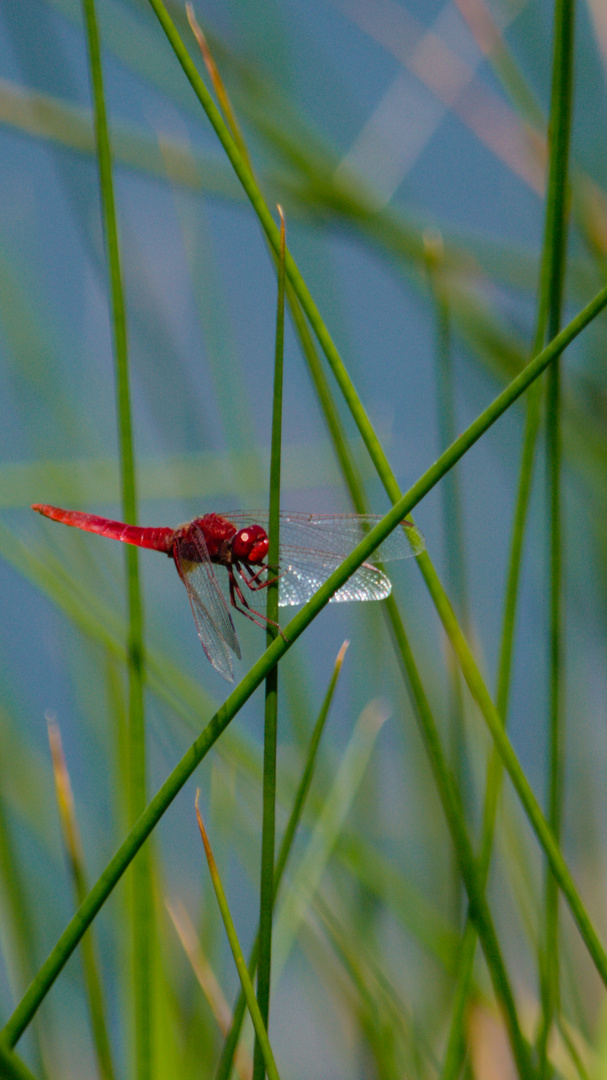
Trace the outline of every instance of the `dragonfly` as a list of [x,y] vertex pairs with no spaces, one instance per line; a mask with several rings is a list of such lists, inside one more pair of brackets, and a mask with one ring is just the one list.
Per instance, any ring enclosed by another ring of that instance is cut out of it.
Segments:
[[[269,619],[250,605],[249,598],[278,579],[280,606],[296,606],[306,603],[347,556],[381,519],[379,515],[340,514],[317,514],[287,511],[280,512],[278,567],[267,565],[268,546],[268,512],[231,512],[224,514],[210,513],[177,527],[141,527],[82,512],[66,510],[44,504],[33,504],[32,509],[55,521],[139,547],[160,551],[172,558],[187,592],[202,647],[213,668],[228,682],[234,681],[233,654],[240,660],[241,651],[228,604],[215,573],[215,566],[227,570],[230,606],[258,625],[267,626]],[[390,595],[392,584],[377,563],[419,555],[426,545],[421,533],[410,521],[403,521],[332,596],[330,602],[381,600]]]

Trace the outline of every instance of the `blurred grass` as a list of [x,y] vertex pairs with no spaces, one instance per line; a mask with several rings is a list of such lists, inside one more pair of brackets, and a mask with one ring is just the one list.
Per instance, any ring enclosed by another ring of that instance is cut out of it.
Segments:
[[[412,767],[411,717],[377,623],[363,611],[360,622],[379,670],[358,661],[339,710],[348,728],[375,693],[380,670],[399,709],[400,742],[382,734],[376,749],[378,786],[371,788],[371,769],[339,830],[314,900],[307,907],[274,1012],[280,1075],[297,1075],[297,1017],[323,1035],[321,1076],[339,1061],[339,1075],[434,1076],[443,1057],[456,979],[459,925],[445,901],[448,842],[429,772]],[[35,292],[35,278],[9,259],[4,262],[2,319],[28,451],[0,464],[0,500],[11,526],[0,533],[2,555],[54,601],[88,638],[86,680],[93,674],[102,714],[124,710],[125,622],[112,580],[116,564],[99,549],[39,532],[43,547],[33,549],[31,525],[15,513],[36,498],[101,510],[119,500],[115,456],[82,412],[83,399],[66,373],[66,338]],[[319,131],[289,85],[243,45],[253,28],[245,12],[230,11],[245,35],[236,45],[224,27],[208,37],[251,144],[256,170],[269,202],[279,195],[294,223],[330,241],[346,230],[428,302],[424,239],[434,214],[400,197],[382,206],[365,178],[343,175],[343,148]],[[205,367],[227,445],[192,451],[142,455],[140,490],[146,522],[183,503],[264,501],[267,452],[250,391],[260,369],[231,361],[239,348],[230,340],[232,296],[208,265],[222,256],[205,245],[203,285],[194,252],[188,267],[206,336],[217,343]],[[539,259],[531,240],[526,250],[500,235],[478,235],[442,222],[441,285],[452,321],[454,356],[453,410],[460,428],[462,387],[476,364],[504,383],[526,362]],[[531,1039],[539,1003],[533,963],[542,926],[538,851],[507,789],[505,814],[498,815],[494,877],[488,896],[512,980],[522,1031]],[[604,397],[599,327],[582,338],[566,368],[561,404],[565,485],[575,486],[586,520],[572,522],[573,534],[592,532],[598,556],[594,593],[602,592],[607,568]],[[33,889],[30,853],[53,844],[26,794],[41,763],[28,715],[33,705],[20,700],[14,659],[0,731],[25,787],[5,780],[7,824],[15,854],[3,857],[2,953],[23,950],[23,919],[33,925],[40,916],[40,874]],[[243,198],[223,158],[184,139],[120,118],[113,122],[113,143],[120,176],[134,170],[168,186],[177,205],[193,191],[242,215]],[[223,840],[239,899],[235,917],[249,927],[254,923],[261,767],[254,709],[216,743],[225,783],[235,783]],[[545,137],[541,100],[529,55],[541,39],[524,4],[516,14],[532,26],[528,51],[521,50],[514,11],[509,27],[478,2],[459,6],[476,36],[490,25],[482,55],[494,65],[508,98],[508,130],[497,125],[488,152],[500,152],[500,131],[523,131],[530,147],[521,175],[541,176]],[[157,1032],[158,1076],[213,1073],[221,1052],[213,1022],[173,939],[162,939],[163,1009]],[[100,4],[111,82],[127,73],[191,120],[197,109],[143,3]],[[315,378],[330,435],[284,447],[284,481],[290,494],[327,488],[342,499],[340,477],[345,475],[353,497],[363,499],[373,475],[330,384]],[[559,1076],[600,1076],[604,1053],[600,1013],[604,1001],[567,922],[561,928],[563,962],[562,1037],[546,1048]],[[573,241],[567,272],[567,302],[576,310],[605,281],[605,179],[574,132]],[[64,162],[90,157],[94,146],[89,112],[66,97],[6,81],[0,85],[0,123],[64,154]],[[156,787],[183,751],[184,721],[197,733],[215,707],[181,664],[150,648],[146,685],[162,720],[151,733]],[[404,600],[398,591],[394,611],[410,613],[411,634],[441,736],[447,738],[444,691],[450,665],[436,641],[436,630],[416,596]],[[285,662],[285,749],[296,760],[316,695],[319,657],[311,653],[297,667]],[[598,930],[602,930],[604,838],[598,817],[577,852],[565,823],[564,846]],[[496,1037],[478,1019],[495,1006],[485,970],[475,962],[465,1029],[468,1075],[485,1077],[480,1042]],[[457,789],[470,823],[478,822],[487,745],[466,690],[461,715],[471,756],[471,778]],[[38,1058],[25,1057],[39,1075],[71,1075],[65,1044],[69,1004],[54,1011],[45,1002],[41,1017],[59,1040],[42,1038]],[[304,827],[314,837],[346,742],[340,728],[321,751]],[[176,810],[163,826],[158,874],[157,926],[165,892],[192,894],[193,882],[177,873],[172,851],[185,827]],[[124,1028],[117,1005],[121,966],[110,953],[103,957],[111,1004],[111,1036],[124,1072]],[[229,1001],[235,987],[210,916],[200,915],[202,941]],[[75,687],[84,678],[78,653],[50,629],[62,678]],[[421,43],[433,44],[418,24],[398,62],[427,78],[437,70],[419,63]],[[38,927],[40,962],[67,919],[65,906],[50,905],[55,914]],[[515,649],[514,675],[522,666],[530,683],[526,721],[538,727],[541,669],[531,674]],[[288,803],[297,771],[279,753],[278,815]],[[471,591],[473,649],[479,657],[492,649],[475,620],[478,584]],[[78,5],[62,1],[42,8],[79,28]],[[525,625],[528,599],[525,571],[510,591]],[[589,696],[575,704],[577,742],[581,722],[602,711]],[[592,803],[568,772],[567,802],[577,809]],[[108,793],[118,784],[117,750],[101,769]],[[22,958],[14,967],[17,999],[33,967]],[[69,967],[48,1002],[80,985]],[[379,5],[368,5],[364,33],[380,31]],[[73,723],[77,759],[91,760],[77,720]],[[99,810],[96,831],[84,835],[85,845],[99,847],[105,824]],[[111,849],[125,835],[116,800]],[[40,663],[42,635],[36,625],[30,668]],[[120,938],[124,911],[114,906],[107,918]],[[281,998],[297,986],[298,1011],[287,1012]],[[467,113],[456,100],[441,104],[465,124]],[[486,69],[466,75],[478,95]],[[180,33],[190,43],[184,12],[175,6]],[[588,603],[576,578],[574,595],[583,615]],[[168,381],[180,382],[182,359],[175,357]],[[506,1051],[488,1052],[506,1076]],[[303,837],[291,881],[306,863]],[[520,483],[530,485],[532,460],[526,456]],[[77,1016],[73,1023],[84,1045],[87,1021]],[[271,29],[275,43],[289,30],[278,21]],[[150,326],[161,326],[163,313],[149,310]],[[93,262],[98,256],[93,229],[87,236]],[[159,615],[155,640],[170,632]],[[582,67],[582,101],[591,79]],[[393,8],[394,19],[410,14],[402,4]],[[382,33],[380,49],[400,40]],[[303,52],[310,47],[308,28],[299,41]],[[371,814],[360,818],[365,790]],[[186,241],[190,214],[179,219]],[[61,430],[64,446],[48,442]],[[50,859],[45,887],[54,885]],[[458,57],[455,36],[447,60]],[[312,375],[318,358],[308,349]],[[493,105],[503,101],[492,85]],[[351,468],[351,449],[361,472]]]

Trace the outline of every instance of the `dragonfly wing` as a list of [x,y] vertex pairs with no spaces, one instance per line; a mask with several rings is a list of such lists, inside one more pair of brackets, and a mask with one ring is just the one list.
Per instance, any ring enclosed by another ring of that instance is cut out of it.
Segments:
[[194,542],[200,557],[200,561],[191,561],[183,556],[178,545],[175,554],[175,560],[187,592],[202,647],[211,664],[226,681],[234,682],[232,652],[240,659],[241,653],[234,625],[225,599],[215,576],[204,537],[200,529],[190,531],[189,540]]
[[[281,560],[288,549],[304,549],[321,557],[333,556],[338,558],[337,566],[382,519],[380,515],[336,514],[314,514],[282,511],[280,517],[280,538]],[[412,524],[402,524],[396,528],[370,556],[366,561],[372,564],[386,562],[418,555],[425,549],[425,541],[421,532]],[[268,511],[225,514],[238,528],[255,523],[268,528]]]
[[[308,601],[339,565],[341,559],[327,556],[321,559],[318,553],[307,550],[288,547],[282,552],[279,581],[279,606],[300,605]],[[391,593],[391,583],[385,574],[377,567],[364,563],[330,599],[330,603],[339,602],[378,600],[386,598]]]

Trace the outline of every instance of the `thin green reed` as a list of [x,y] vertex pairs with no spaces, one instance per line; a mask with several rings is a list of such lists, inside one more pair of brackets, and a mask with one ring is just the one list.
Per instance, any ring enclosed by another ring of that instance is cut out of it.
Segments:
[[[547,479],[550,539],[549,556],[550,604],[549,629],[549,765],[548,818],[556,840],[560,843],[564,789],[563,779],[564,709],[564,667],[562,591],[561,427],[560,382],[560,357],[547,373]],[[573,61],[575,18],[575,0],[555,0],[554,16],[553,75],[551,106],[552,132],[550,165],[554,191],[552,205],[553,221],[548,296],[548,338],[555,337],[560,328],[567,254],[567,203],[569,195],[568,174],[573,98]],[[548,867],[546,872],[543,955],[540,959],[542,1016],[538,1040],[538,1055],[541,1077],[548,1077],[551,1073],[547,1058],[548,1040],[554,1019],[559,1010],[559,969],[558,886]]]
[[[274,903],[274,870],[276,791],[277,718],[278,706],[278,666],[274,665],[266,677],[265,700],[263,783],[263,815],[260,890],[259,957],[257,980],[257,1000],[265,1031],[269,1029],[273,907]],[[271,645],[277,633],[279,583],[273,570],[279,566],[279,547],[283,374],[284,345],[285,253],[285,226],[282,211],[279,206],[281,243],[278,270],[278,284],[271,445],[269,508],[269,538],[268,563],[270,579],[267,589],[267,647]],[[263,1080],[266,1066],[264,1050],[258,1037],[255,1039],[253,1080]]]
[[[141,815],[66,928],[23,996],[0,1035],[1,1041],[13,1047],[26,1028],[58,975],[126,869],[194,770],[235,716],[265,678],[269,670],[292,646],[333,595],[421,500],[546,369],[549,365],[607,305],[607,285],[593,299],[561,332],[498,396],[433,464],[365,537],[295,616],[242,680],[182,758]],[[603,982],[607,987],[607,956],[577,891],[572,877],[494,710],[487,709],[491,734],[535,833],[557,878],[583,940]]]
[[[92,87],[103,228],[110,280],[112,326],[115,370],[123,517],[127,523],[137,524],[137,502],[135,460],[130,398],[127,325],[113,185],[111,152],[105,103],[100,45],[94,0],[82,0],[87,32],[90,77]],[[150,858],[146,849],[134,864],[132,878],[133,1026],[137,1079],[149,1080],[151,1069],[152,982],[151,977],[152,908]],[[131,825],[138,819],[146,804],[146,772],[143,688],[143,619],[137,548],[125,544],[125,554],[128,596],[129,624],[127,648],[129,681],[129,811]]]

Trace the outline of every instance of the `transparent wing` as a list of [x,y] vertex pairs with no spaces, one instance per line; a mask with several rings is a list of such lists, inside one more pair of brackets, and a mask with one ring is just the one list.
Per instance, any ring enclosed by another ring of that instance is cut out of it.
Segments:
[[[307,550],[290,549],[293,555],[291,563],[281,556],[279,586],[279,606],[301,605],[305,603],[327,579],[339,565],[342,560],[338,558],[326,558],[322,564],[316,552],[311,559]],[[386,598],[391,593],[391,582],[381,570],[369,564],[363,564],[331,598],[330,603],[339,602],[377,600]]]
[[190,531],[189,542],[193,540],[200,556],[200,561],[193,562],[185,558],[177,545],[175,561],[187,591],[201,644],[208,659],[217,672],[229,682],[234,682],[232,652],[240,659],[241,653],[234,625],[225,599],[215,576],[202,531],[197,528]]
[[[297,605],[305,603],[353,549],[382,518],[377,515],[319,515],[283,511],[280,517],[279,606]],[[373,563],[405,558],[419,554],[426,547],[422,534],[414,526],[404,525],[395,530],[332,598],[330,602],[341,602],[383,599],[390,594],[391,584],[387,576]],[[239,529],[255,523],[268,527],[268,511],[225,514]]]
[[[382,519],[382,515],[334,514],[314,514],[282,511],[280,517],[280,553],[303,549],[322,558],[333,555],[340,563]],[[371,565],[419,555],[425,549],[425,541],[421,532],[414,526],[404,523],[395,529],[367,560]],[[268,511],[228,513],[223,515],[239,528],[256,523],[268,528]]]

